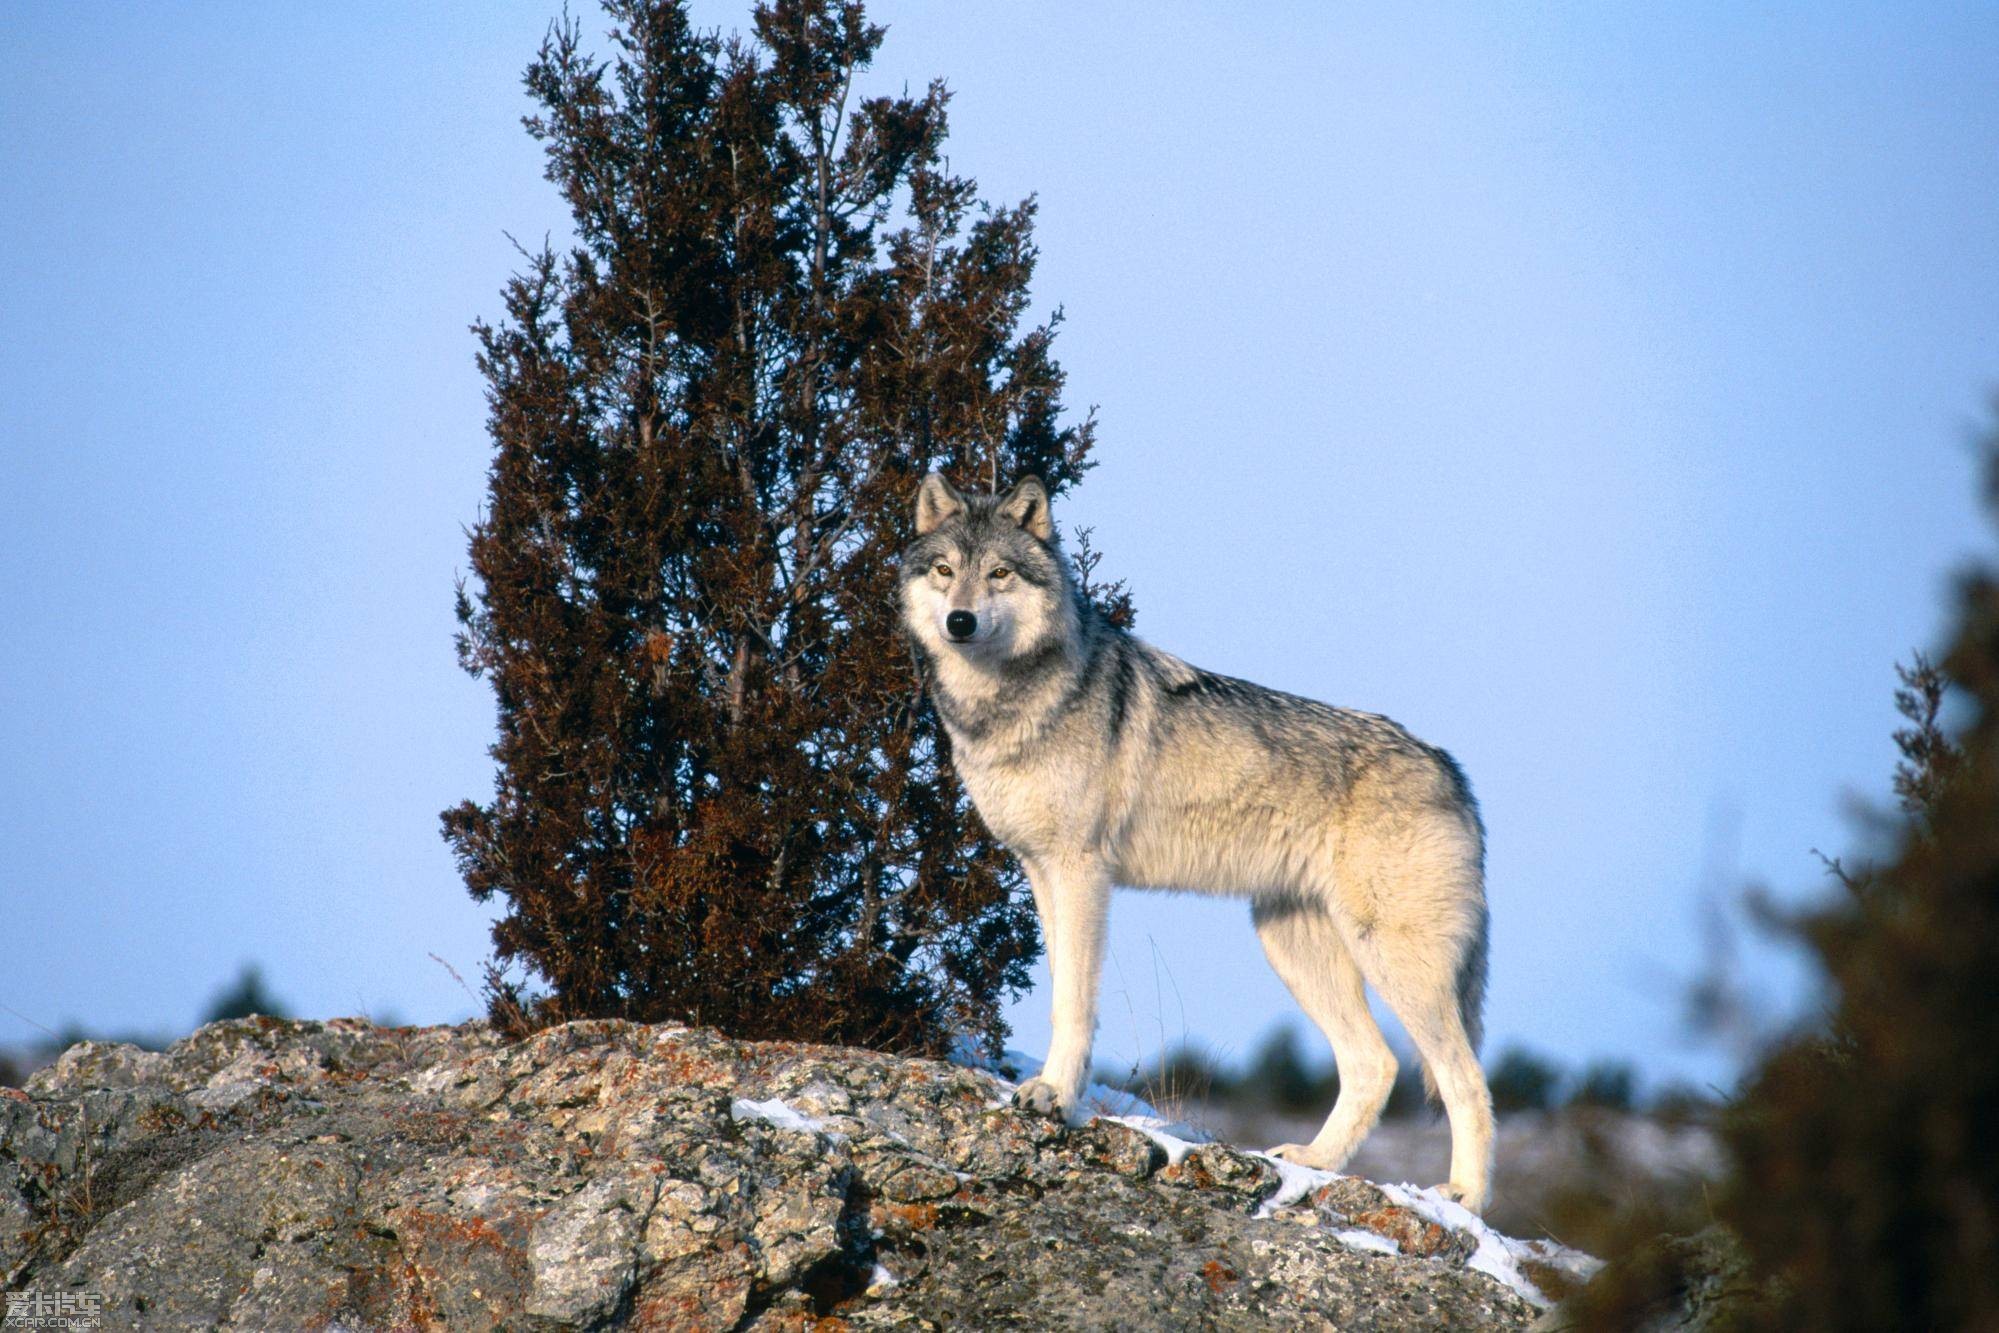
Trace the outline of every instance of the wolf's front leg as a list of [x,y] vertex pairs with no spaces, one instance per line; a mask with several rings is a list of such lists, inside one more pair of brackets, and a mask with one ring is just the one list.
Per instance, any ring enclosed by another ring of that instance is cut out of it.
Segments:
[[1087,1076],[1094,1032],[1109,899],[1109,877],[1101,864],[1074,862],[1044,862],[1031,877],[1042,912],[1053,984],[1052,1040],[1041,1075],[1022,1083],[1015,1096],[1016,1103],[1034,1111],[1067,1119],[1073,1115]]

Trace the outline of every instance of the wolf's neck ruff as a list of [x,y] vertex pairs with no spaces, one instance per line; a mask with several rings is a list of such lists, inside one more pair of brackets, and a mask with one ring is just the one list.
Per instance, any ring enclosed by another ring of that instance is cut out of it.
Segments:
[[940,653],[919,642],[935,704],[942,719],[955,734],[970,738],[984,738],[1028,722],[1034,730],[1062,715],[1087,686],[1097,662],[1085,652],[1083,635],[1076,631],[1073,611],[1066,624],[1052,627],[1043,639],[1019,654],[987,664],[948,651]]

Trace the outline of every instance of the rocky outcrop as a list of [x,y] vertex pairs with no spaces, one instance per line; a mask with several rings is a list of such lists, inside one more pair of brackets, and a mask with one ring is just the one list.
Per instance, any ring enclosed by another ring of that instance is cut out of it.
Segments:
[[855,1050],[729,1040],[709,1030],[608,1022],[571,1023],[507,1045],[481,1024],[420,1029],[249,1019],[208,1026],[163,1053],[86,1042],[0,1098],[0,1274],[8,1291],[90,1298],[107,1326],[367,1329],[804,1328],[1520,1328],[1546,1303],[1521,1275],[1557,1286],[1571,1257],[1497,1238],[1423,1195],[1294,1170],[1224,1145],[1193,1146],[1105,1117],[1072,1129],[1009,1108],[1004,1081],[987,1071]]

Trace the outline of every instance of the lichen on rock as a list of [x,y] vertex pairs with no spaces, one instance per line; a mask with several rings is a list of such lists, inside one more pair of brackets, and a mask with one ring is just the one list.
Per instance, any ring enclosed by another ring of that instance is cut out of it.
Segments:
[[[97,1293],[107,1326],[256,1328],[701,1329],[821,1327],[994,1328],[1525,1328],[1538,1303],[1466,1264],[1482,1241],[1347,1177],[1275,1207],[1280,1174],[1270,1159],[1220,1144],[1199,1145],[1175,1162],[1142,1130],[1104,1117],[1072,1129],[1004,1106],[1005,1085],[991,1072],[859,1050],[731,1040],[706,1029],[605,1021],[570,1023],[508,1045],[483,1024],[418,1029],[250,1018],[207,1026],[162,1054],[84,1042],[0,1102],[0,1274],[7,1289]],[[1379,1233],[1396,1244],[1354,1245],[1352,1237]]]

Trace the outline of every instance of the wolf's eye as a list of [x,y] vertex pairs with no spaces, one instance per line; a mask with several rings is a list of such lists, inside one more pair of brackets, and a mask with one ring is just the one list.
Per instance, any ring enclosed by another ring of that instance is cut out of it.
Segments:
[[933,572],[939,577],[950,578],[953,572],[949,565],[941,562],[934,566]]
[[990,573],[989,577],[995,581],[1003,581],[1009,577],[1011,573],[1010,569],[1002,566],[996,568]]

